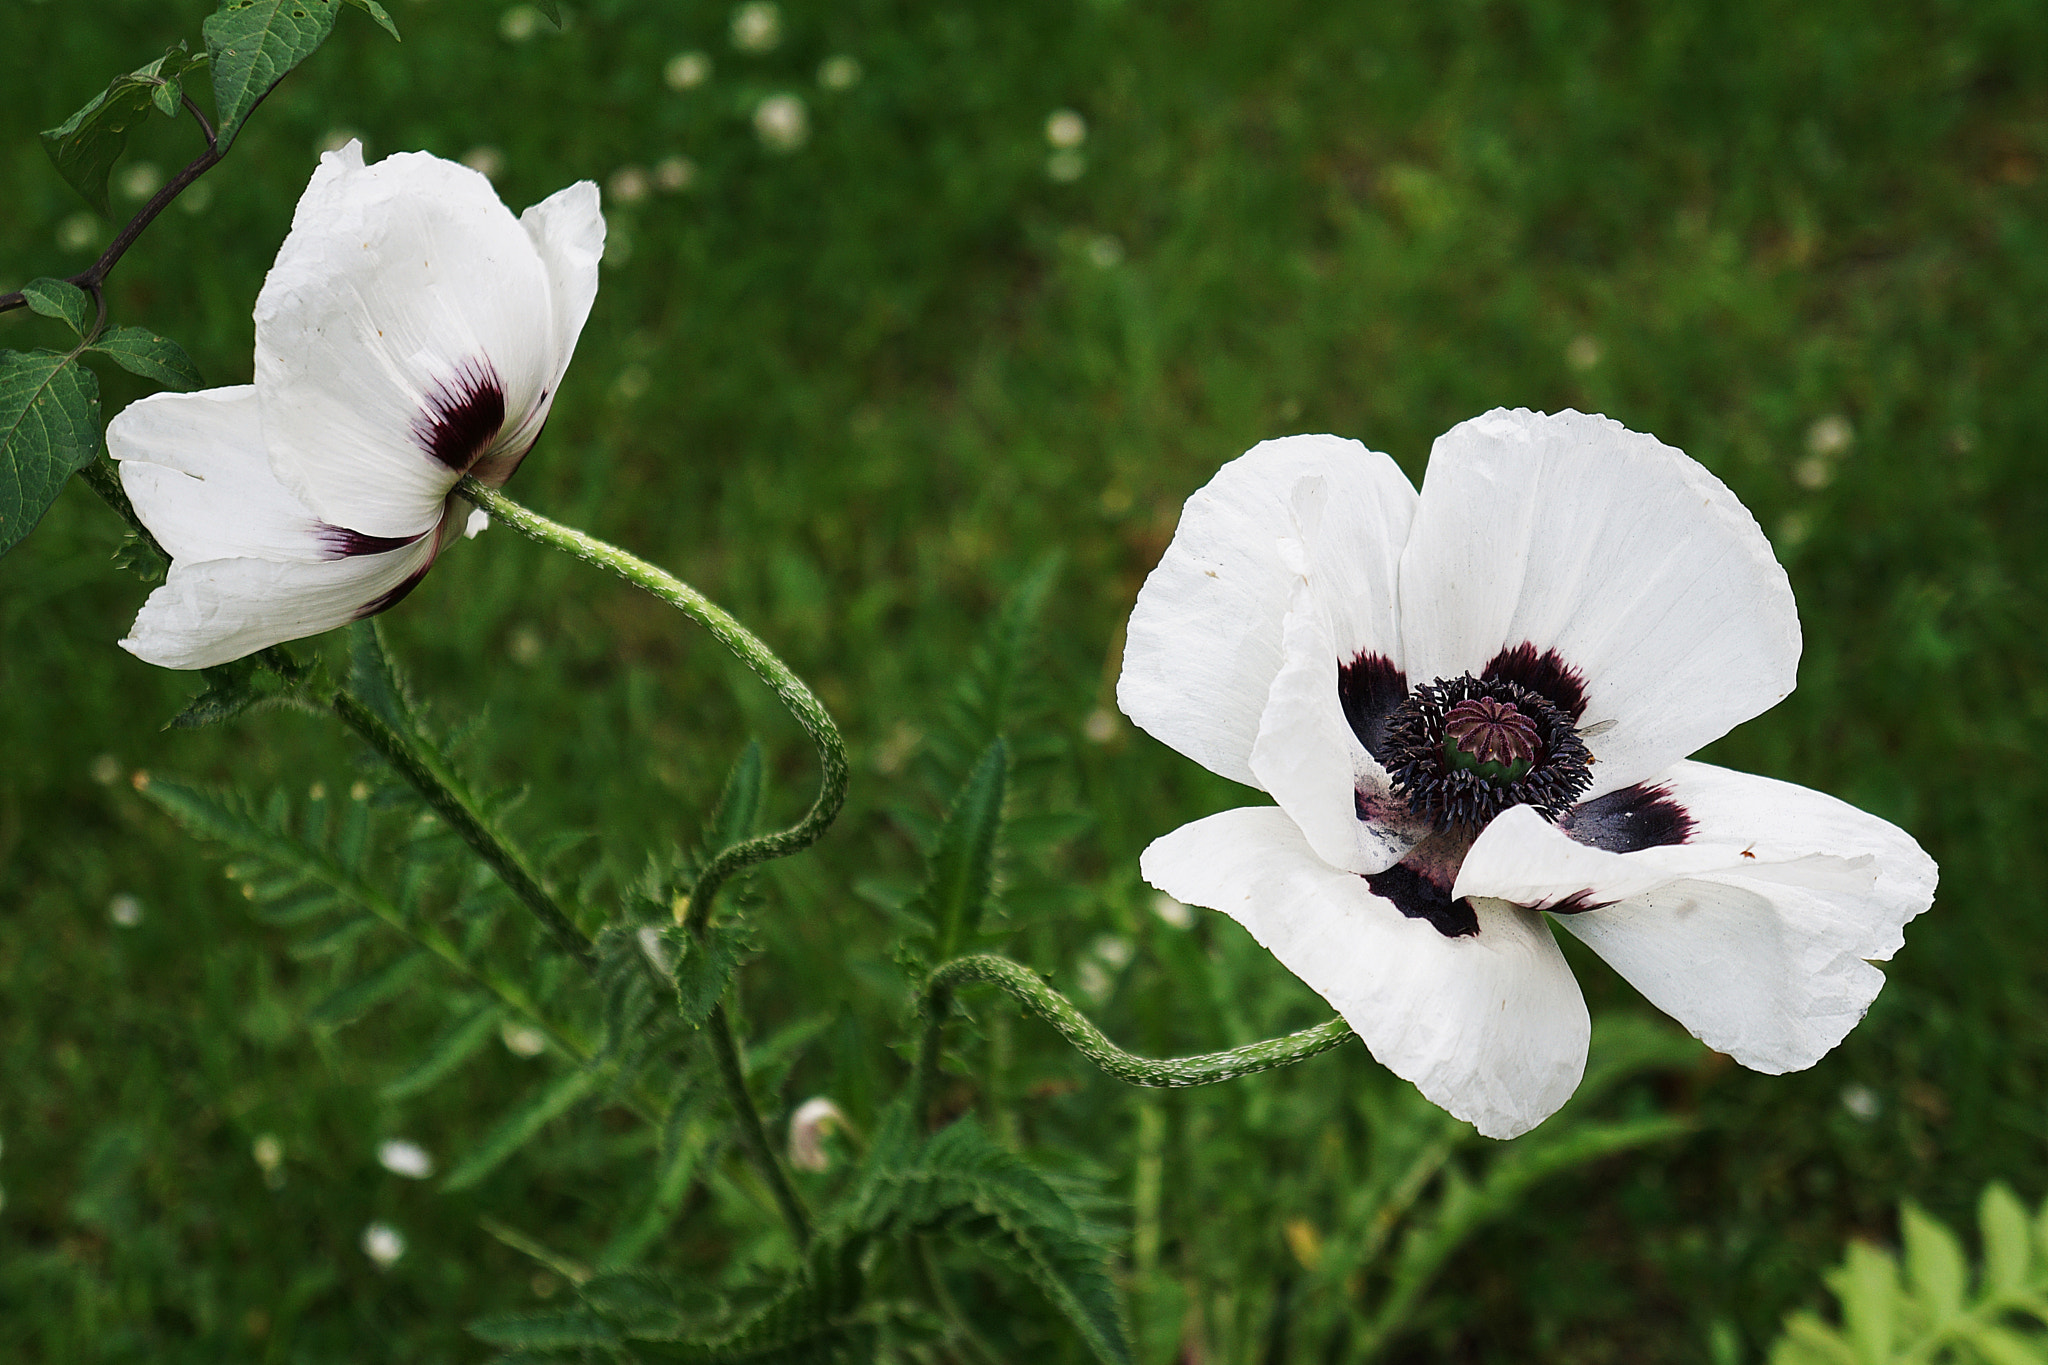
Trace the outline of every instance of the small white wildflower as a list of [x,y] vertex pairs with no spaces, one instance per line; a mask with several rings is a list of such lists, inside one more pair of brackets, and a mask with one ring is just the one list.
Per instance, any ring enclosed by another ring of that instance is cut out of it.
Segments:
[[770,96],[757,105],[753,118],[755,129],[762,143],[771,151],[790,152],[803,145],[809,134],[807,109],[800,98],[792,94],[783,93]]
[[1109,743],[1116,738],[1120,726],[1117,715],[1107,707],[1097,707],[1088,714],[1083,723],[1083,734],[1090,742],[1100,745]]
[[696,179],[697,171],[696,163],[688,156],[672,155],[658,162],[654,168],[653,179],[656,188],[666,193],[676,193],[690,188]]
[[606,183],[607,194],[621,205],[629,205],[645,199],[650,191],[650,181],[646,171],[639,167],[630,165],[617,169]]
[[539,634],[530,627],[521,627],[513,631],[508,641],[508,652],[515,663],[529,667],[538,662],[544,652],[544,644]]
[[1086,157],[1077,149],[1062,149],[1052,153],[1047,159],[1046,168],[1048,177],[1057,183],[1070,183],[1078,179],[1086,170]]
[[507,1021],[501,1028],[501,1038],[506,1048],[519,1057],[530,1058],[537,1056],[546,1050],[547,1040],[544,1034],[534,1027]]
[[710,79],[713,69],[712,59],[701,51],[686,51],[672,56],[665,65],[663,73],[665,82],[673,90],[684,91],[696,88],[704,84]]
[[408,1179],[422,1180],[431,1176],[434,1169],[433,1160],[423,1147],[407,1139],[394,1138],[386,1140],[379,1145],[377,1155],[379,1163],[390,1172]]
[[370,788],[365,781],[359,780],[350,785],[349,793],[350,799],[359,802],[367,800]]
[[266,1186],[272,1189],[280,1188],[284,1182],[283,1164],[285,1152],[282,1142],[273,1134],[263,1133],[254,1138],[251,1149],[252,1157],[262,1173]]
[[858,59],[846,54],[836,54],[826,58],[820,65],[817,78],[820,86],[827,90],[838,91],[852,88],[862,79],[863,71]]
[[788,1159],[793,1168],[810,1172],[823,1172],[830,1167],[830,1154],[824,1146],[824,1139],[836,1129],[846,1125],[846,1115],[831,1099],[815,1096],[801,1104],[792,1115],[789,1128]]
[[1113,970],[1119,970],[1128,965],[1134,954],[1134,948],[1129,940],[1120,936],[1106,935],[1097,939],[1093,945],[1094,954]]
[[68,252],[82,252],[90,249],[98,243],[101,230],[99,220],[90,213],[78,213],[69,216],[60,221],[56,229],[55,239],[59,249]]
[[1582,372],[1589,371],[1598,366],[1603,354],[1599,341],[1591,335],[1583,334],[1573,337],[1565,349],[1564,356],[1571,369]]
[[209,183],[202,181],[191,185],[181,193],[177,201],[181,209],[189,215],[196,216],[204,212],[211,202],[213,191]]
[[108,907],[108,916],[112,923],[122,928],[131,928],[140,924],[143,918],[143,910],[140,901],[132,894],[123,893],[112,897]]
[[666,975],[672,971],[674,966],[673,955],[664,939],[662,925],[648,924],[640,927],[636,932],[636,937],[643,953],[658,972]]
[[1194,922],[1193,910],[1186,904],[1163,892],[1158,892],[1152,900],[1152,912],[1161,920],[1174,928],[1184,930],[1191,928]]
[[406,1242],[402,1234],[389,1224],[380,1221],[368,1224],[361,1237],[361,1249],[380,1269],[387,1268],[394,1264],[405,1254]]
[[1839,414],[1828,414],[1814,421],[1808,429],[1806,440],[1809,453],[1825,459],[1837,457],[1847,452],[1854,440],[1853,429],[1847,418]]
[[493,181],[498,180],[505,168],[505,155],[499,148],[487,145],[480,145],[465,153],[460,159],[462,164],[478,172]]
[[527,4],[518,4],[508,8],[502,13],[499,25],[501,36],[509,42],[522,43],[538,35],[549,21],[537,7]]
[[90,765],[90,774],[93,781],[100,785],[110,786],[118,782],[122,774],[122,767],[117,757],[110,753],[103,753],[95,758]]
[[751,53],[764,53],[776,47],[782,39],[782,17],[780,7],[771,0],[750,0],[734,9],[730,23],[731,40],[737,49]]
[[1882,1111],[1882,1100],[1874,1090],[1860,1083],[1851,1083],[1840,1091],[1840,1102],[1845,1110],[1859,1122],[1868,1123],[1874,1121]]
[[1828,459],[1818,456],[1810,456],[1797,462],[1793,469],[1793,481],[1801,488],[1807,491],[1818,491],[1826,487],[1833,477],[1834,466]]
[[1086,122],[1078,112],[1063,107],[1049,115],[1045,125],[1045,135],[1048,142],[1054,149],[1069,149],[1078,147],[1086,140],[1088,132]]
[[146,200],[156,193],[164,184],[165,178],[159,166],[151,161],[144,160],[131,163],[124,167],[115,178],[116,188],[123,198],[136,201]]

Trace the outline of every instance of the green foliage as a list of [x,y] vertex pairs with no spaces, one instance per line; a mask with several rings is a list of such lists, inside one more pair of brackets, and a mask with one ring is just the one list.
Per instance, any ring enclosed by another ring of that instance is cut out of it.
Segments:
[[579,1070],[561,1075],[507,1115],[466,1154],[442,1184],[449,1193],[472,1187],[537,1136],[547,1124],[569,1112],[596,1088],[600,1077],[593,1071]]
[[203,386],[203,379],[184,349],[171,340],[140,326],[117,326],[100,333],[88,348],[89,352],[106,356],[128,372],[156,382],[173,391],[190,391]]
[[1769,1358],[1774,1365],[2048,1365],[2048,1202],[2032,1216],[2008,1187],[1996,1182],[1984,1188],[1977,1210],[1983,1256],[1976,1272],[1957,1233],[1908,1201],[1899,1212],[1904,1255],[1860,1240],[1849,1244],[1844,1262],[1826,1275],[1827,1285],[1840,1303],[1840,1327],[1806,1311],[1791,1315]]
[[148,117],[152,109],[175,118],[180,108],[183,75],[208,59],[190,54],[182,41],[161,57],[134,71],[115,77],[109,86],[61,124],[40,134],[43,146],[60,173],[91,205],[102,213],[108,212],[108,178],[133,129]]
[[250,111],[280,80],[321,46],[333,28],[340,0],[226,0],[218,11],[203,22],[202,31],[210,59],[217,115],[215,132],[219,149],[224,151],[233,143]]
[[993,892],[1008,775],[1008,748],[999,737],[989,745],[954,799],[927,860],[927,884],[909,909],[929,928],[923,936],[941,962],[978,944],[981,923]]
[[0,556],[5,554],[35,527],[71,475],[98,456],[101,438],[98,378],[76,362],[76,354],[40,350],[31,352],[0,351]]
[[91,296],[71,282],[44,277],[34,280],[23,286],[22,292],[30,309],[40,315],[64,321],[82,339],[92,323],[94,312]]
[[246,658],[200,671],[206,686],[169,723],[174,728],[191,730],[224,723],[256,710],[294,704],[297,680],[257,662],[254,658]]
[[347,0],[348,3],[364,11],[395,40],[402,41],[400,33],[388,12],[377,0]]

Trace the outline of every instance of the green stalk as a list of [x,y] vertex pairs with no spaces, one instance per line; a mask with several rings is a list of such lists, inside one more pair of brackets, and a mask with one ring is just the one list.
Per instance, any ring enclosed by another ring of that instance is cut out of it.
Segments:
[[819,839],[841,809],[850,775],[846,747],[829,713],[805,684],[751,632],[687,583],[623,550],[533,512],[468,476],[457,485],[461,495],[520,533],[619,576],[700,623],[776,692],[818,748],[822,770],[820,793],[804,817],[790,828],[745,840],[719,853],[701,872],[692,890],[685,926],[699,934],[709,925],[717,892],[735,874],[754,864],[796,853]]
[[[1168,1059],[1143,1058],[1118,1048],[1068,1000],[1022,964],[995,955],[977,954],[954,959],[938,967],[925,982],[919,1008],[931,1022],[943,1021],[954,986],[979,983],[997,986],[1028,1010],[1049,1022],[1067,1041],[1111,1075],[1132,1085],[1177,1088],[1216,1083],[1296,1063],[1335,1047],[1355,1035],[1340,1017],[1292,1034],[1210,1054]],[[914,1095],[920,1105],[928,1098],[938,1067],[938,1028],[928,1028],[920,1048]]]
[[808,1247],[811,1235],[807,1213],[770,1146],[759,1114],[746,1083],[736,1033],[725,1005],[721,1000],[706,1023],[718,1069],[737,1119],[741,1143],[771,1192],[799,1249]]

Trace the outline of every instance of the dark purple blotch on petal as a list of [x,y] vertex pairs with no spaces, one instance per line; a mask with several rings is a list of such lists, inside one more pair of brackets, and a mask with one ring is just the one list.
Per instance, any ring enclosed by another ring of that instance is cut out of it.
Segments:
[[333,557],[337,559],[369,554],[387,553],[413,544],[419,537],[383,537],[366,535],[348,528],[323,524],[314,532]]
[[1591,889],[1581,889],[1553,904],[1535,907],[1557,915],[1575,914],[1603,908],[1613,902],[1595,901]]
[[1565,713],[1575,725],[1582,719],[1587,703],[1584,675],[1565,662],[1554,649],[1538,652],[1533,643],[1524,642],[1501,651],[1485,666],[1480,675],[1483,681],[1504,681],[1517,684],[1541,696]]
[[1404,673],[1385,657],[1376,653],[1362,652],[1351,663],[1340,665],[1338,672],[1339,698],[1346,720],[1361,743],[1373,757],[1384,765],[1386,760],[1383,752],[1387,720],[1406,698],[1408,690]]
[[1451,899],[1448,888],[1420,871],[1404,863],[1365,877],[1371,892],[1389,901],[1406,917],[1425,920],[1445,937],[1477,936],[1479,929],[1476,912],[1467,899]]
[[426,409],[414,417],[412,436],[424,451],[451,470],[465,473],[494,440],[504,425],[506,413],[504,386],[488,358],[465,359],[448,379],[439,382],[426,399]]
[[1675,800],[1669,787],[1639,783],[1575,805],[1556,822],[1561,830],[1580,843],[1612,853],[1632,853],[1653,847],[1686,843],[1696,825],[1689,813]]
[[395,606],[410,594],[424,578],[431,567],[431,560],[416,570],[399,584],[371,601],[356,612],[353,619],[362,620],[379,614]]

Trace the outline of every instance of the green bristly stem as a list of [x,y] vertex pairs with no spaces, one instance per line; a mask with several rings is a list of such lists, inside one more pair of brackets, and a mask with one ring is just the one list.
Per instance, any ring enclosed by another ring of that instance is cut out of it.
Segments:
[[498,834],[452,774],[441,771],[434,756],[411,744],[359,698],[345,689],[336,689],[330,702],[336,715],[377,752],[492,869],[544,927],[560,949],[589,967],[595,965],[590,939],[559,906],[510,843]]
[[[698,591],[666,571],[623,550],[532,511],[468,476],[458,484],[458,492],[493,517],[537,542],[562,551],[620,577],[699,622],[776,692],[817,746],[823,775],[818,796],[805,816],[790,828],[738,842],[713,858],[693,884],[683,923],[701,941],[710,926],[718,892],[735,874],[758,863],[796,853],[817,841],[836,817],[844,801],[850,771],[845,745],[830,715],[809,688],[756,636]],[[807,1246],[811,1236],[808,1215],[773,1149],[747,1086],[736,1033],[728,1009],[720,1003],[705,1024],[744,1151],[768,1187],[798,1247]]]
[[458,493],[523,535],[611,572],[698,621],[775,691],[818,747],[822,771],[820,792],[806,815],[790,828],[745,840],[718,854],[701,872],[692,888],[686,926],[699,935],[710,922],[717,893],[733,875],[757,863],[799,852],[820,838],[836,817],[844,801],[849,775],[847,751],[834,721],[813,693],[770,649],[736,620],[683,581],[623,550],[533,512],[468,476],[458,484]]
[[[1064,997],[1024,965],[999,956],[980,954],[956,958],[937,968],[925,982],[919,1008],[929,1020],[943,1021],[954,988],[971,984],[989,984],[1003,989],[1019,1004],[1052,1025],[1066,1040],[1108,1074],[1133,1085],[1178,1088],[1211,1084],[1297,1063],[1338,1046],[1355,1034],[1340,1018],[1285,1036],[1209,1054],[1167,1059],[1143,1058],[1120,1049]],[[941,1036],[938,1029],[928,1028],[918,1054],[914,1113],[922,1113],[937,1077]]]

